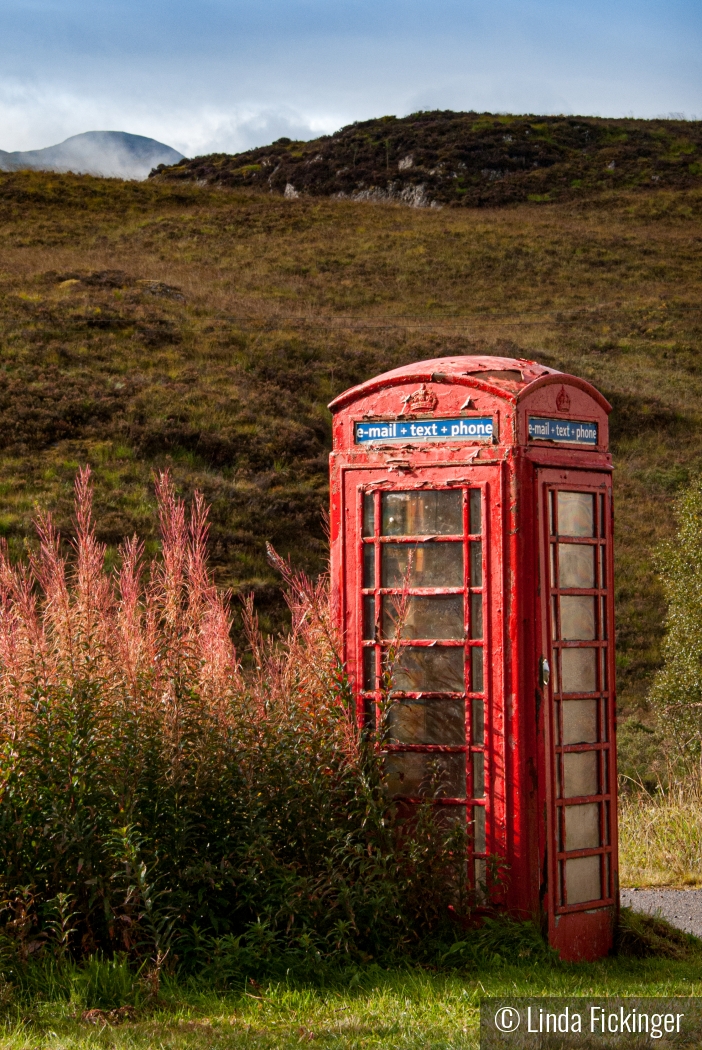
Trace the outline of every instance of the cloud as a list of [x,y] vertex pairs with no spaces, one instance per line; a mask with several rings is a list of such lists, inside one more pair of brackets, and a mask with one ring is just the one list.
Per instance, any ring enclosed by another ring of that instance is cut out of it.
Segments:
[[34,151],[0,153],[0,170],[10,171],[28,167],[43,170],[68,171],[128,179],[145,179],[152,169],[160,164],[175,164],[182,158],[178,152],[150,138],[112,131],[93,131],[70,137],[60,144]]
[[388,113],[402,115],[424,108],[651,116],[664,112],[702,112],[702,6],[687,0],[473,0],[254,0],[105,0],[5,0],[0,9],[3,67],[0,77],[0,149],[39,149],[86,130],[122,130],[159,139],[189,156],[212,151],[234,151],[266,143],[282,135],[306,140],[354,121]]
[[213,152],[238,152],[258,146],[265,145],[283,136],[296,140],[307,140],[335,131],[339,126],[339,118],[332,116],[307,116],[288,106],[260,108],[246,107],[238,109],[233,114],[215,110],[211,110],[195,115],[190,128],[185,130],[191,156]]
[[122,130],[162,140],[189,157],[210,152],[235,152],[270,142],[281,136],[306,140],[336,130],[340,123],[340,114],[306,114],[288,105],[266,106],[245,105],[228,108],[222,104],[195,102],[169,105],[167,101],[150,100],[147,105],[139,99],[116,91],[105,96],[62,90],[61,85],[23,84],[13,80],[0,80],[0,150],[31,150],[53,145],[72,135],[88,130]]

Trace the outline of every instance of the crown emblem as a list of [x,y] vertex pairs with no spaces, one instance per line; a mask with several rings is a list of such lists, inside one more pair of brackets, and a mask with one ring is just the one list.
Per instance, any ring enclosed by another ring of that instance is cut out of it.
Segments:
[[570,410],[570,398],[562,385],[562,387],[556,399],[556,404],[558,412],[566,412]]
[[435,393],[427,388],[423,382],[418,390],[402,399],[407,411],[414,412],[433,412],[438,403],[438,399]]

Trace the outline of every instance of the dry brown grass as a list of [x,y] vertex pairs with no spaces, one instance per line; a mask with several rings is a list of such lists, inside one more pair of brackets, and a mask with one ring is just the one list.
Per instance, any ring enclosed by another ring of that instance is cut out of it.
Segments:
[[620,800],[619,814],[620,844],[620,882],[624,887],[702,887],[702,787],[697,777],[673,780],[666,790],[660,790],[653,795],[643,791],[625,794]]
[[[343,388],[409,360],[477,349],[531,357],[589,378],[613,399],[616,472],[620,694],[627,709],[641,703],[658,656],[663,611],[660,590],[650,564],[651,549],[670,532],[669,497],[702,464],[700,320],[702,194],[697,191],[605,196],[585,204],[429,211],[301,198],[292,202],[263,194],[20,173],[0,180],[0,341],[3,378],[20,384],[30,422],[22,429],[15,397],[0,405],[0,526],[16,549],[25,540],[33,502],[51,503],[66,515],[75,465],[92,461],[103,537],[112,548],[135,527],[148,528],[150,471],[168,464],[185,493],[199,486],[213,506],[213,555],[219,581],[240,590],[256,589],[267,627],[279,622],[281,604],[262,549],[265,538],[313,573],[324,567],[325,549],[319,515],[326,502],[327,402]],[[34,441],[30,399],[49,374],[56,392],[73,384],[78,405],[90,398],[102,406],[105,389],[124,382],[114,404]],[[80,276],[102,270],[121,270],[134,281],[119,289],[45,278],[47,271]],[[138,279],[178,286],[187,301],[148,295]]]

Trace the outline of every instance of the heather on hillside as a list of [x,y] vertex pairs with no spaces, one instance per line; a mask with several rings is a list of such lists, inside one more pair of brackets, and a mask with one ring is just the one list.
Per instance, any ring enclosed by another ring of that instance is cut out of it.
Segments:
[[271,144],[235,155],[219,154],[198,157],[155,169],[151,178],[181,182],[193,181],[237,188],[249,187],[293,197],[303,194],[376,202],[393,201],[414,207],[449,206],[496,206],[521,202],[574,201],[612,189],[698,188],[702,180],[702,122],[671,119],[640,120],[567,116],[542,116],[443,111],[421,111],[402,118],[387,116],[351,124],[330,135],[305,142],[281,138]]
[[124,953],[133,960],[188,969],[208,963],[227,975],[315,965],[330,958],[361,959],[423,950],[471,904],[462,897],[458,833],[438,832],[428,811],[403,826],[383,791],[378,750],[356,728],[330,615],[325,579],[313,584],[276,559],[287,581],[292,627],[283,644],[263,641],[251,602],[245,608],[252,667],[244,671],[231,642],[228,599],[215,588],[206,562],[207,511],[197,494],[188,512],[165,474],[156,483],[161,552],[148,562],[136,537],[122,545],[117,569],[109,570],[93,527],[89,472],[84,470],[76,481],[75,538],[66,552],[48,514],[37,518],[38,546],[27,563],[12,564],[5,546],[0,552],[0,939],[20,967],[30,957]]

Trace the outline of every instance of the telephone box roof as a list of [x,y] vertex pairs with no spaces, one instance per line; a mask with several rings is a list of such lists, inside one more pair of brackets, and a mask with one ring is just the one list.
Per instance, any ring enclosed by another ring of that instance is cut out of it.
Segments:
[[595,399],[609,413],[611,406],[599,391],[582,379],[545,366],[532,360],[476,355],[470,356],[444,357],[420,361],[391,370],[345,391],[334,399],[328,407],[334,412],[375,391],[409,381],[447,383],[456,383],[484,390],[514,402],[520,399],[527,390],[532,391],[535,387],[557,382],[566,382],[583,390]]

